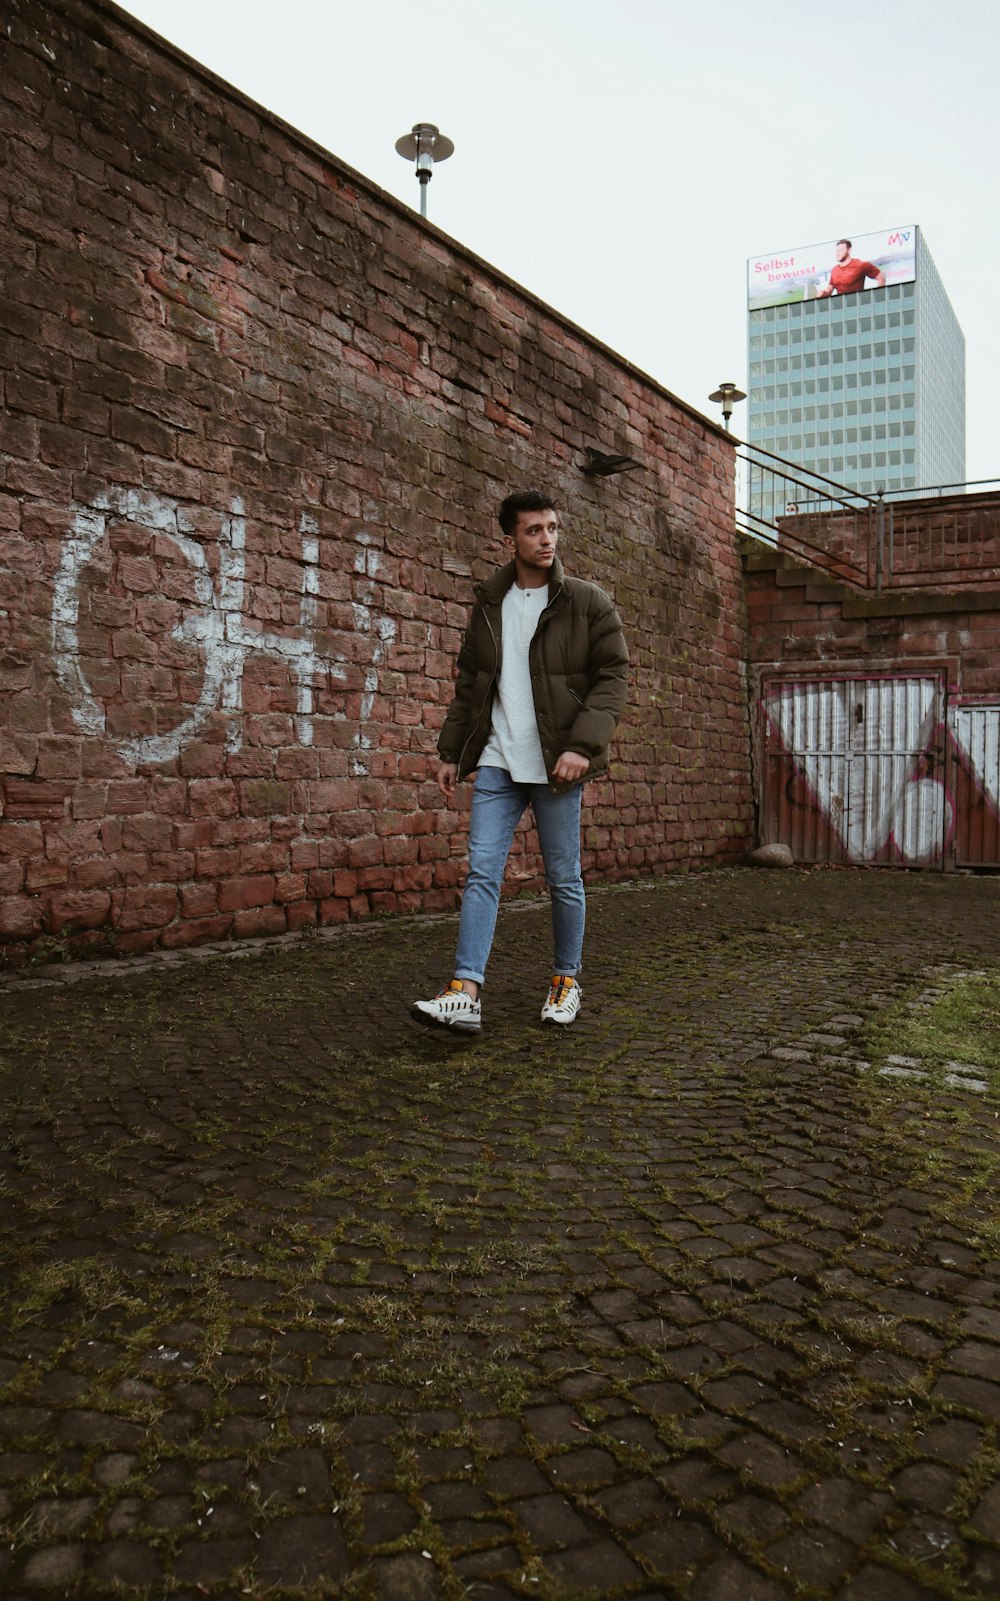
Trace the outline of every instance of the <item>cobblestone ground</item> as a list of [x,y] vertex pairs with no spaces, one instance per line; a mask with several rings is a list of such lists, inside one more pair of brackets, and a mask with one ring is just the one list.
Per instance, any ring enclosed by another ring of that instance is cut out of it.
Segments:
[[0,1339],[0,1590],[6,1596],[460,1598],[682,1597],[684,1601],[883,1601],[1000,1596],[999,1098],[866,1068],[865,1029],[963,966],[995,971],[1000,953],[998,881],[882,873],[736,871],[593,895],[585,1008],[575,1031],[545,1033],[536,1022],[547,978],[547,908],[512,908],[502,920],[482,1039],[459,1047],[410,1023],[405,1004],[448,974],[454,922],[397,924],[233,955],[5,981],[0,986],[5,1144],[0,1201],[8,1258]]

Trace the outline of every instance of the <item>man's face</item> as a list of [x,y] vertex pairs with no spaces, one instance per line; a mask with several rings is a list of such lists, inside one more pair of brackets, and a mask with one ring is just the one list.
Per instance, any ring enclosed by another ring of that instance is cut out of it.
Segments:
[[836,243],[836,253],[838,262],[843,263],[849,258],[850,252],[849,246],[843,240]]
[[554,509],[539,511],[520,512],[513,532],[509,539],[515,557],[523,567],[536,571],[546,572],[551,568],[556,552],[559,528],[559,517]]

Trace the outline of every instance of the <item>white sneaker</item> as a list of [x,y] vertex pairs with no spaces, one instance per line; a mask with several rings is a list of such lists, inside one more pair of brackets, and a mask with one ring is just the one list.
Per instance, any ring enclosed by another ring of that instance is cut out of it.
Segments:
[[554,975],[548,997],[541,1011],[541,1022],[564,1025],[572,1024],[576,1018],[581,1004],[582,990],[575,978],[569,975]]
[[481,1031],[481,1002],[467,993],[458,979],[453,979],[437,996],[429,1000],[413,1002],[410,1014],[423,1023],[455,1029],[462,1032],[477,1033]]

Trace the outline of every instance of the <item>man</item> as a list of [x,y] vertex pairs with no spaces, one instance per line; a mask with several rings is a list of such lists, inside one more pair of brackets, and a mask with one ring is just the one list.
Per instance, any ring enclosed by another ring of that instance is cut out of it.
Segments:
[[554,974],[540,1015],[546,1024],[571,1025],[579,1012],[585,901],[580,862],[580,816],[583,785],[608,765],[608,746],[626,702],[628,657],[620,621],[609,597],[596,585],[567,577],[557,556],[560,516],[549,495],[530,490],[508,496],[499,507],[499,520],[510,562],[475,589],[476,600],[459,654],[455,694],[438,741],[437,785],[449,802],[460,779],[475,776],[470,820],[469,870],[463,894],[454,978],[434,999],[414,1002],[411,1013],[424,1023],[476,1034],[481,1028],[481,991],[494,936],[502,878],[517,824],[529,804],[534,812],[550,894],[554,948]]
[[835,251],[838,260],[831,270],[829,284],[818,291],[817,298],[856,292],[865,288],[865,279],[874,279],[874,287],[884,287],[886,277],[876,264],[851,257],[852,242],[843,238],[836,242]]

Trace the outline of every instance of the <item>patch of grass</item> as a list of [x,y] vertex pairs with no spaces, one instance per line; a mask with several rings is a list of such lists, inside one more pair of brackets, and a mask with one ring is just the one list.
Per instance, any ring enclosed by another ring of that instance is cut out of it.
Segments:
[[470,1250],[468,1260],[469,1269],[474,1276],[479,1277],[489,1274],[500,1274],[505,1280],[517,1284],[532,1272],[544,1269],[549,1264],[550,1254],[548,1249],[542,1242],[528,1242],[512,1238],[505,1240],[493,1241],[483,1246],[475,1246]]
[[103,1263],[94,1256],[66,1261],[50,1261],[25,1268],[21,1274],[15,1306],[11,1316],[11,1328],[20,1328],[58,1303],[72,1301],[91,1313],[114,1307],[126,1315],[141,1315],[145,1309],[145,1300],[135,1293],[128,1279],[114,1267]]
[[[1000,1210],[997,1203],[1000,1155],[1000,971],[938,973],[932,990],[903,999],[882,1010],[869,1024],[860,1046],[876,1070],[892,1055],[910,1057],[919,1064],[919,1076],[889,1077],[875,1071],[864,1079],[869,1127],[877,1131],[880,1157],[900,1163],[910,1187],[933,1201],[933,1218],[953,1226],[967,1245],[991,1254],[1000,1244]],[[958,1086],[947,1076],[947,1063],[954,1061],[976,1066],[989,1086],[984,1094]]]
[[916,1058],[930,1070],[941,1069],[951,1060],[982,1067],[994,1093],[1000,1095],[1000,971],[954,975],[927,1002],[897,1006],[880,1015],[870,1031],[867,1042],[871,1056],[881,1061],[892,1053]]

